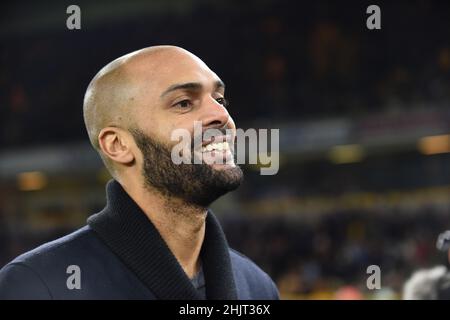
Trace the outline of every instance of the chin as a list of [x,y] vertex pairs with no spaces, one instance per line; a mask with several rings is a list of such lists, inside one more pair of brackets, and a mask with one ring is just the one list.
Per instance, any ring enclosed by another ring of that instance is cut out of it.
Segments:
[[211,164],[210,167],[215,170],[220,171],[232,170],[236,168],[237,167],[234,163],[232,164]]

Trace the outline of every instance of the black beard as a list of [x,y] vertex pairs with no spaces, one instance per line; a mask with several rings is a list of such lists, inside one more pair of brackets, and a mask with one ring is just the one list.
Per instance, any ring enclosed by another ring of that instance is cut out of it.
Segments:
[[[236,189],[241,183],[243,179],[243,172],[239,166],[234,167],[222,170],[215,170],[209,165],[202,162],[202,164],[186,164],[182,163],[178,165],[174,163],[171,158],[171,148],[153,139],[138,129],[134,128],[129,130],[133,136],[135,141],[143,156],[143,164],[142,173],[146,187],[154,188],[167,197],[174,197],[183,199],[187,203],[206,208],[214,201],[228,192]],[[194,159],[192,150],[191,159]],[[192,140],[191,146],[194,145]]]

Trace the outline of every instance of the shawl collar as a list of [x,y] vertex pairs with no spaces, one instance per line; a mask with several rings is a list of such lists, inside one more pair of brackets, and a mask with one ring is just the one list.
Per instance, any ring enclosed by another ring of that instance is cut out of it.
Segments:
[[[100,212],[88,218],[89,225],[99,237],[140,280],[155,294],[158,299],[170,300],[191,299],[201,299],[199,295],[180,265],[153,224],[117,181],[113,180],[107,184],[107,203],[105,208]],[[223,300],[233,300],[238,298],[232,270],[227,241],[219,223],[210,210],[206,218],[205,237],[200,253],[205,278],[207,299]]]

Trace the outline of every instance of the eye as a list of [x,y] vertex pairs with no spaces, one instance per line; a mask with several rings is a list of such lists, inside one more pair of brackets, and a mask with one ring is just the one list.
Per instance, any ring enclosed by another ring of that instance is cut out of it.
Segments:
[[219,97],[221,98],[217,98],[216,101],[220,104],[226,107],[228,106],[228,100],[223,97]]
[[174,104],[173,106],[176,107],[178,107],[182,109],[190,108],[192,106],[192,102],[188,99],[184,99],[186,100],[183,100]]

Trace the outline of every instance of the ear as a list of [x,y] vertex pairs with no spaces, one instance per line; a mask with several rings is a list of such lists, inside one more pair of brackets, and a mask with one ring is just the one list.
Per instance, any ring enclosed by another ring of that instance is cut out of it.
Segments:
[[114,161],[126,165],[132,163],[135,159],[135,158],[131,145],[130,136],[125,130],[115,127],[104,127],[100,132],[98,136],[98,140],[100,148],[104,154]]

